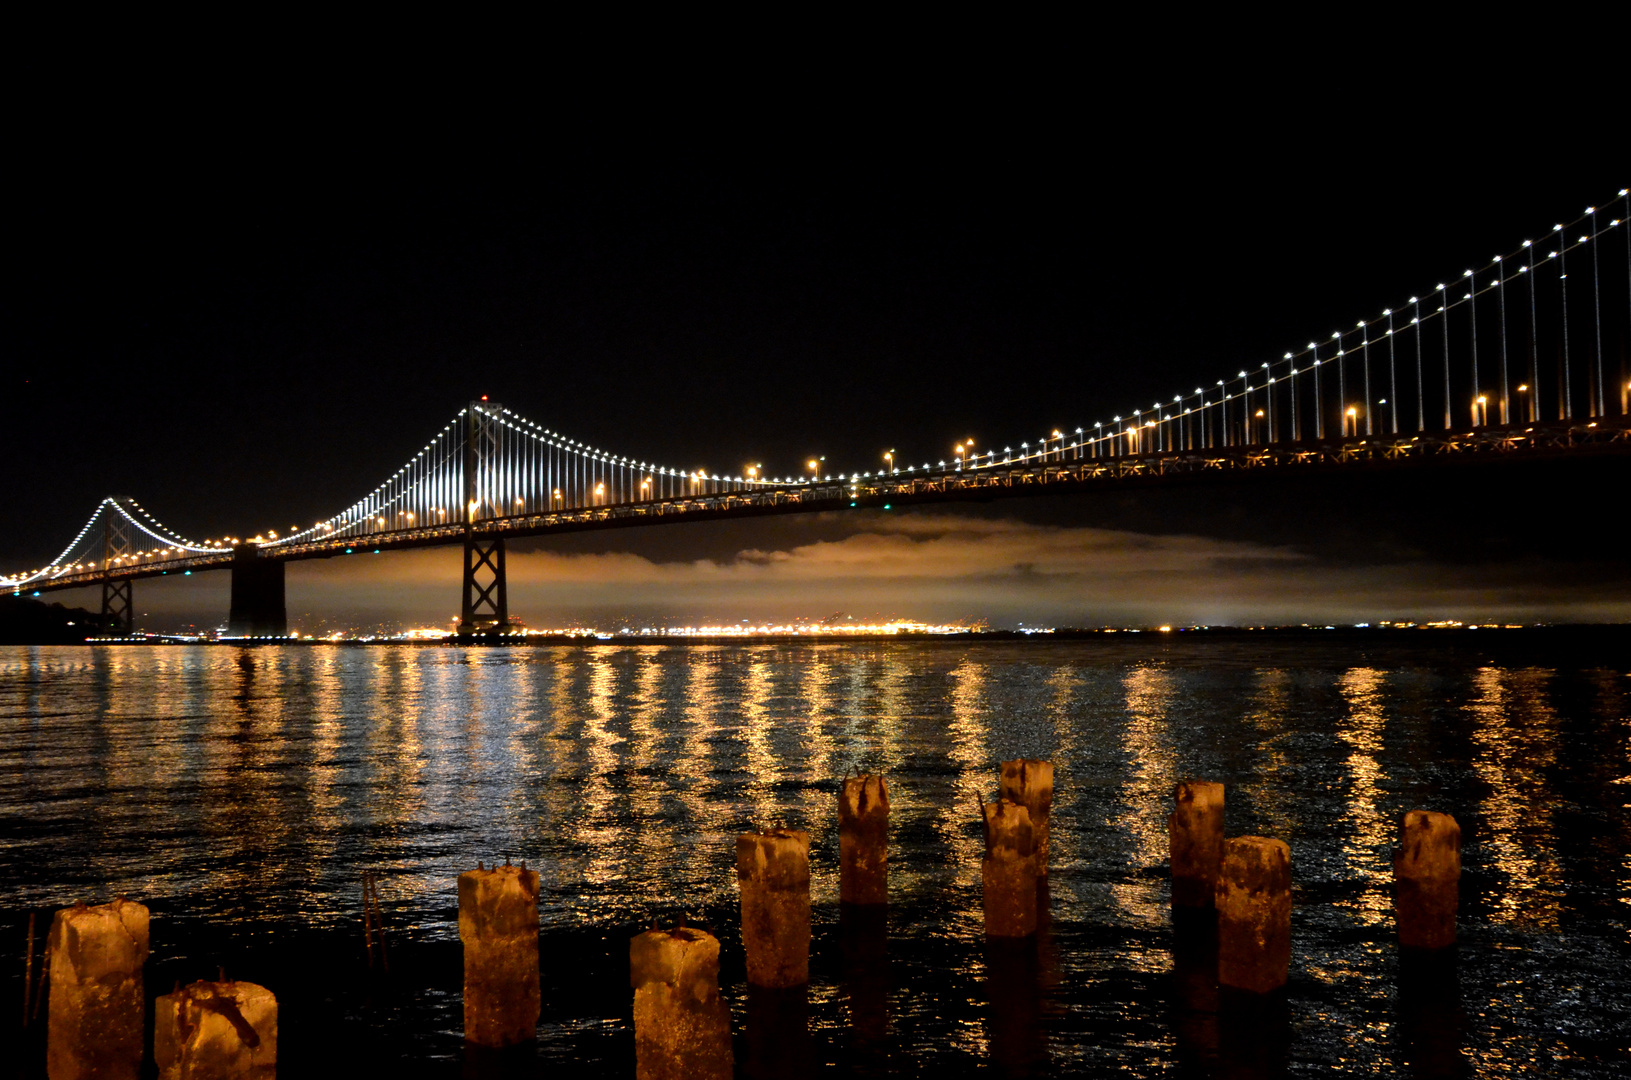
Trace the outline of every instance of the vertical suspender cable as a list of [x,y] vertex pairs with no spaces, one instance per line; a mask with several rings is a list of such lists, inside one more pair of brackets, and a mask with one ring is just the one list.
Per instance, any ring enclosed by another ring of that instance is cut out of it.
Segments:
[[1528,251],[1529,257],[1528,270],[1530,322],[1529,348],[1530,368],[1528,421],[1532,423],[1537,422],[1540,416],[1540,381],[1538,375],[1538,357],[1537,278],[1534,268],[1534,247],[1531,241],[1525,241],[1524,246]]
[[1290,392],[1289,396],[1290,406],[1291,430],[1293,441],[1301,441],[1301,432],[1297,406],[1298,388],[1298,372],[1294,358],[1288,352],[1287,357],[1289,365]]
[[1273,444],[1276,438],[1274,400],[1274,383],[1271,365],[1264,364],[1263,381],[1260,385],[1260,389],[1263,393],[1265,421],[1263,431],[1265,444]]
[[1471,397],[1474,413],[1475,423],[1480,420],[1487,425],[1487,412],[1480,415],[1478,408],[1478,400],[1481,396],[1480,391],[1478,352],[1478,339],[1476,309],[1477,284],[1472,272],[1468,271],[1466,275],[1469,285],[1470,318],[1471,374],[1472,378]]
[[1336,361],[1338,365],[1339,384],[1338,389],[1338,413],[1342,436],[1347,437],[1346,414],[1347,406],[1345,367],[1345,352],[1343,348],[1341,331],[1333,333],[1336,349]]
[[1606,387],[1603,374],[1604,364],[1600,310],[1599,263],[1597,252],[1596,211],[1594,206],[1588,210],[1589,225],[1588,240],[1591,246],[1593,269],[1593,302],[1595,337],[1594,373],[1596,380],[1596,393],[1592,416],[1602,416],[1607,414]]
[[1387,334],[1389,350],[1389,416],[1391,433],[1397,435],[1399,431],[1398,416],[1398,400],[1396,362],[1396,350],[1393,313],[1391,307],[1385,312],[1388,322]]
[[1445,418],[1444,427],[1447,432],[1452,426],[1452,396],[1450,376],[1449,331],[1449,294],[1441,284],[1438,288],[1441,294],[1441,306],[1439,310],[1442,321],[1443,357],[1444,361],[1444,400]]
[[1324,418],[1320,363],[1317,353],[1317,342],[1311,342],[1309,346],[1313,357],[1312,362],[1314,369],[1314,385],[1316,433],[1315,437],[1320,440],[1324,439],[1323,418]]
[[[1563,236],[1558,252],[1560,271],[1561,318],[1562,322],[1563,398],[1564,420],[1572,420],[1572,379],[1568,306],[1566,258],[1567,238]],[[1558,226],[1553,232],[1560,232],[1562,226]]]
[[1423,337],[1424,331],[1421,323],[1419,301],[1419,297],[1412,297],[1413,313],[1412,323],[1415,327],[1416,361],[1416,370],[1418,391],[1417,400],[1417,425],[1416,430],[1418,434],[1425,432],[1425,394],[1423,353],[1424,349]]
[[1363,383],[1365,398],[1365,432],[1368,437],[1374,434],[1372,419],[1372,412],[1374,401],[1372,395],[1368,355],[1368,324],[1361,319],[1360,326],[1362,337],[1361,353],[1362,361]]
[[1497,276],[1499,327],[1500,414],[1500,423],[1505,426],[1511,423],[1510,409],[1507,331],[1507,320],[1504,296],[1504,285],[1505,279],[1504,266],[1498,256],[1495,261]]

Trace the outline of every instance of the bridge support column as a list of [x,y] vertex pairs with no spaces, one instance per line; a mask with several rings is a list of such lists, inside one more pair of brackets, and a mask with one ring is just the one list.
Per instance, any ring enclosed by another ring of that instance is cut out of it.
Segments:
[[102,633],[107,636],[128,637],[134,633],[133,592],[133,581],[128,578],[114,579],[110,578],[103,581],[100,621]]
[[509,628],[505,566],[505,550],[503,537],[488,539],[476,537],[467,532],[464,548],[463,601],[458,632],[465,635],[486,632],[503,632]]
[[236,637],[282,637],[288,635],[285,596],[285,567],[283,562],[262,558],[254,544],[242,544],[234,547],[231,571],[231,604],[228,626],[229,635]]
[[122,511],[117,498],[106,501],[100,511],[103,521],[103,569],[105,574],[100,615],[101,631],[104,635],[128,637],[134,633],[133,583],[130,578],[112,578],[116,559],[121,559],[135,549],[135,538],[126,515]]
[[505,633],[509,628],[504,542],[502,536],[480,536],[475,531],[476,522],[508,513],[508,505],[501,507],[498,492],[500,477],[502,406],[486,400],[472,401],[466,411],[463,469],[465,495],[463,596],[458,634]]

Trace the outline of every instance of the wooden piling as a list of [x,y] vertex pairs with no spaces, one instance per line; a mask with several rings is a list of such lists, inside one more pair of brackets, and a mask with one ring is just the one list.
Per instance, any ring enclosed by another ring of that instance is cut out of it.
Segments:
[[652,930],[630,939],[630,977],[634,992],[634,1014],[638,1080],[730,1080],[734,1068],[729,1011],[718,990],[719,942],[701,929],[681,927],[670,930]]
[[1400,945],[1406,948],[1423,949],[1441,949],[1455,944],[1460,870],[1460,829],[1455,819],[1447,814],[1418,810],[1406,812],[1402,826],[1402,844],[1395,856],[1396,917]]
[[1215,899],[1218,916],[1218,984],[1259,994],[1269,993],[1283,986],[1288,978],[1290,951],[1290,862],[1288,846],[1282,841],[1249,835],[1225,841]]
[[82,904],[56,912],[48,932],[47,957],[50,973],[48,1012],[47,1073],[53,1078],[99,1077],[136,1080],[143,1059],[145,1028],[143,968],[149,953],[149,911],[144,905],[120,897],[111,903],[89,907]]
[[982,804],[986,849],[982,865],[983,902],[986,933],[992,937],[1025,937],[1035,933],[1037,926],[1037,893],[1038,875],[1033,830],[1027,808],[1006,798],[987,804]]
[[1171,902],[1176,908],[1212,908],[1214,904],[1224,840],[1224,787],[1220,783],[1201,781],[1185,781],[1177,784],[1174,791],[1175,809],[1169,817],[1169,842],[1171,877]]
[[464,1030],[467,1043],[497,1049],[534,1039],[541,1008],[539,961],[538,873],[506,864],[459,875],[459,929],[464,958]]
[[845,779],[839,798],[840,854],[840,902],[846,904],[878,905],[888,903],[887,874],[887,844],[889,805],[887,790],[882,776],[864,774],[857,777]]
[[225,979],[198,982],[155,999],[154,1056],[161,1080],[273,1080],[277,1071],[278,1011],[276,997],[262,985]]
[[1052,762],[1036,759],[1018,759],[1001,763],[1000,797],[1025,807],[1028,813],[1032,830],[1038,877],[1045,877],[1049,871],[1050,833],[1050,815],[1054,784],[1054,768]]
[[759,987],[784,988],[804,985],[809,981],[808,968],[811,918],[808,832],[778,828],[755,834],[741,834],[737,841],[737,866],[741,896],[742,931],[748,982]]

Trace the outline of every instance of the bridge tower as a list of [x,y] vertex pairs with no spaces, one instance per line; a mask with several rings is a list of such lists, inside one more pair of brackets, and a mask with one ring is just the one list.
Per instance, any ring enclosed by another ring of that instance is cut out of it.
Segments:
[[474,525],[480,520],[498,515],[495,502],[500,448],[501,406],[485,399],[471,402],[466,413],[466,435],[463,453],[464,505],[464,561],[462,606],[458,632],[462,635],[509,630],[504,543],[502,536],[477,536]]
[[104,571],[100,617],[101,632],[107,636],[129,636],[134,633],[133,580],[129,577],[114,578],[114,561],[135,550],[135,539],[132,525],[115,506],[107,506],[103,513],[103,565]]

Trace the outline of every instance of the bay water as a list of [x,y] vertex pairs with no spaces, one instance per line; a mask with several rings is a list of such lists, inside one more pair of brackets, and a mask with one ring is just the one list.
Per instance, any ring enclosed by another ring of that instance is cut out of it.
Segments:
[[[627,940],[653,923],[705,925],[719,935],[742,1075],[793,1047],[801,1067],[821,1075],[1210,1075],[1631,1076],[1631,656],[1624,635],[1417,631],[1367,634],[1099,635],[1089,639],[470,648],[402,645],[0,647],[0,1023],[13,1076],[43,1076],[42,1023],[20,1030],[27,914],[125,894],[153,910],[149,995],[219,972],[269,986],[281,1000],[280,1068],[287,1077],[355,1073],[634,1076]],[[1173,784],[1185,777],[1225,782],[1229,834],[1275,836],[1290,844],[1294,885],[1292,981],[1275,1011],[1234,1018],[1175,956],[1165,855]],[[543,1014],[536,1047],[496,1064],[467,1060],[462,1042],[456,875],[506,857],[541,872]],[[734,837],[778,824],[811,832],[814,940],[804,1028],[752,1032],[738,928]],[[1000,761],[1044,757],[1056,763],[1048,923],[1019,964],[988,949],[981,926],[979,796],[993,797]],[[1425,992],[1399,961],[1391,912],[1391,861],[1403,812],[1416,807],[1453,813],[1464,831],[1461,944]],[[885,926],[859,939],[838,910],[836,790],[854,770],[883,773],[891,801],[891,902]],[[390,972],[363,945],[362,874],[378,877]]]

